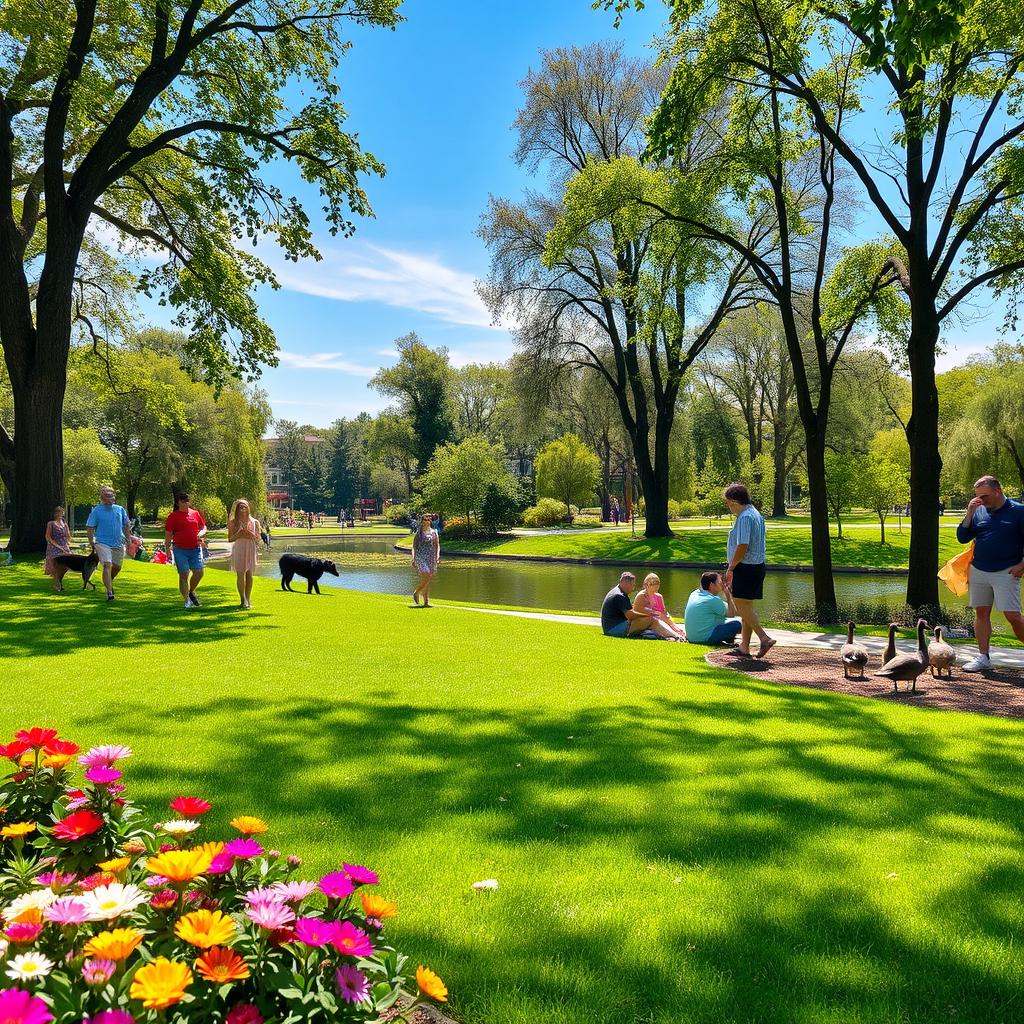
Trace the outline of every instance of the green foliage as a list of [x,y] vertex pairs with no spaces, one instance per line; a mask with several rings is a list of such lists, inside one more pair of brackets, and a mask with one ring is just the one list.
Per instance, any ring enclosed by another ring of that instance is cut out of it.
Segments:
[[843,537],[842,515],[851,509],[859,497],[863,475],[865,470],[864,459],[857,455],[841,451],[827,451],[825,457],[825,465],[828,503],[830,511],[837,521],[839,538]]
[[192,498],[192,506],[200,511],[210,528],[226,526],[228,519],[228,508],[220,498],[214,495],[197,495]]
[[550,442],[541,449],[535,461],[537,492],[540,496],[559,498],[564,504],[565,517],[572,520],[572,505],[586,504],[593,496],[599,477],[601,465],[598,456],[586,446],[576,434],[566,433],[560,438]]
[[95,503],[100,486],[111,485],[117,470],[117,456],[104,446],[96,430],[90,427],[82,427],[63,430],[65,504],[70,509],[77,505]]
[[385,517],[388,523],[395,525],[408,526],[410,521],[410,511],[407,505],[400,503],[391,503],[385,511]]
[[[539,499],[535,505],[525,509],[522,514],[524,526],[534,529],[552,527],[564,523],[567,518],[564,504],[553,498],[545,497]],[[570,519],[572,510],[570,509]]]
[[876,513],[879,519],[881,530],[880,543],[885,544],[885,521],[895,506],[905,504],[910,496],[909,478],[906,470],[901,466],[893,462],[873,459],[864,459],[862,468],[863,472],[859,488],[859,498],[862,504]]
[[745,460],[740,471],[740,478],[747,486],[756,507],[762,510],[771,508],[775,481],[773,460],[767,452],[763,451],[752,459]]
[[490,484],[504,485],[512,477],[506,466],[504,452],[500,446],[493,445],[480,435],[473,435],[456,444],[449,442],[438,447],[419,480],[425,504],[433,511],[440,511],[446,518],[461,513],[471,522],[474,514],[480,510]]
[[520,492],[515,478],[507,477],[499,481],[494,481],[487,485],[480,508],[479,520],[489,535],[496,535],[499,530],[518,524],[521,518]]

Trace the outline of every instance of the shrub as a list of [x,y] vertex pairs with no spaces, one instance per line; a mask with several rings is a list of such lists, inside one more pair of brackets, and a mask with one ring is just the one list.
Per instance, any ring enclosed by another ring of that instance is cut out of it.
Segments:
[[683,500],[678,503],[678,518],[684,519],[687,518],[696,518],[700,516],[701,512],[699,504],[693,500]]
[[[184,1024],[219,1024],[226,1019],[261,1024],[266,1019],[319,1023],[372,1021],[402,998],[407,958],[386,943],[385,922],[397,908],[371,892],[379,878],[369,869],[350,864],[313,882],[294,878],[300,859],[264,849],[254,837],[269,830],[263,821],[243,814],[230,822],[239,835],[226,843],[207,835],[201,819],[212,805],[196,797],[176,797],[159,826],[123,796],[121,765],[132,752],[124,746],[95,747],[83,756],[84,780],[73,779],[69,766],[80,748],[48,729],[19,730],[13,742],[0,747],[14,769],[0,785],[0,883],[10,949],[5,964],[10,976],[23,959],[44,967],[22,981],[34,1020],[71,1024],[115,1010],[110,1022],[149,1018]],[[423,969],[416,972],[420,995],[447,998],[441,979]]]
[[443,540],[451,540],[466,539],[481,534],[478,526],[469,522],[464,516],[445,517],[441,536]]
[[519,497],[519,489],[513,480],[488,483],[479,511],[479,519],[486,532],[493,537],[500,529],[517,524],[520,520]]
[[566,507],[564,503],[554,498],[541,498],[535,505],[526,509],[523,513],[523,521],[525,526],[532,528],[550,527],[562,524],[566,521]]
[[604,524],[599,515],[579,515],[574,517],[572,525],[579,528],[594,528],[603,526]]
[[385,513],[386,520],[389,524],[406,526],[410,524],[410,513],[407,505],[399,503],[393,503],[387,509]]
[[213,495],[209,496],[204,495],[195,498],[192,502],[192,506],[200,511],[209,527],[222,527],[227,524],[228,516],[228,510],[221,499]]

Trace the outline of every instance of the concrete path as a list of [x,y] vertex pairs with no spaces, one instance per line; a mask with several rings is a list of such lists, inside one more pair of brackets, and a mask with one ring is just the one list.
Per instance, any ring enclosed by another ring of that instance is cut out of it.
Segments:
[[[768,629],[769,634],[783,647],[807,647],[832,650],[837,650],[845,641],[845,635],[777,629]],[[599,627],[600,618],[580,615],[562,615],[549,613],[479,608],[460,606],[448,606],[456,609],[544,621]],[[1024,649],[991,647],[990,655],[994,666],[1007,668],[1024,669]],[[882,654],[887,642],[885,637],[858,636],[857,640],[874,653]],[[976,644],[957,644],[956,648],[960,665],[979,653]],[[897,647],[902,653],[916,650],[916,641],[907,639],[897,639]]]

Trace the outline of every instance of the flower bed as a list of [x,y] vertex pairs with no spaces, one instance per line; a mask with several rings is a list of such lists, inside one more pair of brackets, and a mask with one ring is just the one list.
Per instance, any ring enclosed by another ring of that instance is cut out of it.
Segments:
[[422,965],[416,970],[416,995],[409,998],[405,956],[384,941],[385,923],[397,913],[396,905],[376,893],[377,873],[352,863],[315,881],[298,878],[299,858],[263,848],[264,821],[244,814],[230,821],[237,835],[225,841],[206,838],[202,821],[212,804],[198,797],[181,796],[171,801],[172,818],[156,824],[126,798],[120,764],[133,753],[125,746],[98,746],[77,757],[85,780],[76,787],[70,769],[80,748],[51,729],[22,729],[0,752],[14,767],[0,786],[0,1023],[9,1024],[132,1024],[133,1020],[243,1024],[374,1020],[400,1005],[405,1013],[429,997],[444,1002],[448,992],[439,977]]

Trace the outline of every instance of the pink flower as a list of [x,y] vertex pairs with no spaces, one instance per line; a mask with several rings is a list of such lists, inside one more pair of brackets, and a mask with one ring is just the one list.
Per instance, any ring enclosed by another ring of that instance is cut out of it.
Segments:
[[270,930],[280,929],[289,924],[295,919],[295,915],[291,908],[283,903],[275,901],[268,901],[254,904],[247,909],[246,913],[250,920],[262,928]]
[[296,880],[285,882],[276,882],[270,889],[277,894],[286,902],[300,902],[317,889],[315,882],[309,881]]
[[86,769],[84,776],[87,780],[98,785],[106,785],[117,782],[122,777],[122,773],[117,769],[112,767],[101,765],[96,765]]
[[234,858],[230,853],[222,852],[215,856],[205,873],[209,875],[216,874],[223,874],[229,872],[233,866],[234,862]]
[[279,892],[273,887],[261,887],[249,891],[242,896],[243,900],[247,903],[251,905],[268,902],[276,902],[280,903],[287,902]]
[[144,880],[143,884],[151,888],[160,888],[166,886],[169,880],[164,876],[160,875],[150,875]]
[[225,1019],[225,1024],[263,1024],[265,1018],[261,1014],[257,1007],[249,1003],[241,1003],[231,1008],[228,1012]]
[[377,873],[363,866],[346,863],[342,865],[345,872],[355,885],[376,885],[380,882]]
[[319,887],[322,893],[332,899],[344,899],[354,891],[354,887],[348,875],[344,872],[336,872],[324,876],[319,883]]
[[94,747],[78,758],[79,764],[85,767],[103,766],[108,767],[117,761],[133,755],[131,749],[123,745],[103,745]]
[[43,915],[46,920],[59,925],[66,926],[83,924],[90,919],[88,907],[84,901],[74,896],[66,896],[58,899],[43,911]]
[[368,979],[357,967],[346,964],[339,967],[336,972],[336,980],[340,995],[347,1002],[355,1004],[369,999],[370,987]]
[[247,859],[258,856],[264,852],[263,847],[257,842],[250,838],[240,838],[229,841],[226,845],[223,852],[229,854],[233,857],[243,859]]
[[331,943],[338,952],[346,955],[363,957],[373,955],[374,948],[368,935],[348,921],[339,922]]
[[0,991],[0,1020],[7,1024],[49,1024],[53,1017],[44,1001],[23,990],[15,988],[11,988]]
[[302,863],[301,858],[293,854],[289,854],[286,860],[289,868],[293,870],[298,868]]
[[70,812],[77,810],[87,805],[91,799],[81,789],[67,790],[67,810]]
[[117,1009],[111,1009],[100,1012],[91,1017],[84,1020],[82,1024],[134,1024],[134,1019],[129,1011]]
[[319,948],[328,944],[334,939],[338,928],[337,922],[327,921],[314,917],[307,917],[297,920],[293,926],[297,940],[308,946]]
[[115,972],[117,966],[115,961],[108,959],[88,959],[83,963],[82,970],[83,979],[88,986],[99,988],[105,986]]
[[[125,791],[126,787],[125,785],[117,782],[113,782],[107,786],[107,792],[112,795],[121,793]],[[125,801],[121,800],[116,801],[119,805],[124,806]]]
[[174,890],[168,889],[161,889],[150,897],[150,904],[154,909],[161,910],[169,909],[175,905],[177,901],[177,895]]
[[[17,944],[28,944],[34,942],[42,932],[44,926],[40,923],[27,922],[12,922],[5,928],[4,933],[11,942]],[[5,1019],[0,1014],[0,1022]]]
[[72,873],[64,873],[57,871],[43,872],[35,878],[40,885],[52,887],[56,891],[71,885],[75,881],[77,876]]

